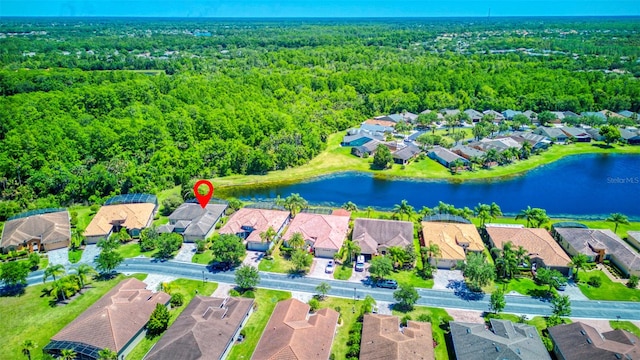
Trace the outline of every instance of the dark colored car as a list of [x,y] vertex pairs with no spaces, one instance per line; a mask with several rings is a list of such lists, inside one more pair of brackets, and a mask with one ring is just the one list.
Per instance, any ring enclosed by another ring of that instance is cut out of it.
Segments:
[[385,279],[387,280],[381,280],[376,283],[376,285],[377,287],[393,289],[397,289],[398,285],[398,284],[395,280],[389,279]]
[[209,266],[210,271],[227,271],[231,269],[231,264],[227,262],[223,262],[213,261]]

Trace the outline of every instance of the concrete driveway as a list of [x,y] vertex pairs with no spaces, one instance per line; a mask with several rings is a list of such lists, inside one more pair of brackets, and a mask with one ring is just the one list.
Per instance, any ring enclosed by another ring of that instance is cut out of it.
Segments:
[[312,266],[310,271],[307,277],[322,279],[333,280],[333,273],[329,274],[325,273],[326,266],[331,259],[318,258],[314,258]]
[[353,262],[352,265],[353,269],[352,274],[349,280],[347,281],[352,282],[354,282],[361,283],[364,279],[368,277],[369,275],[368,269],[370,265],[368,262],[365,262],[365,267],[364,271],[360,272],[356,272],[355,269],[355,262]]
[[434,275],[434,283],[433,290],[442,290],[455,291],[450,284],[455,283],[464,282],[464,278],[460,270],[454,270],[438,269]]
[[572,300],[588,300],[588,299],[580,290],[576,283],[572,280],[570,280],[567,284],[567,285],[564,291],[558,291],[558,294],[563,295],[568,295],[571,301]]
[[179,251],[175,257],[174,256],[174,260],[178,261],[191,263],[192,259],[196,252],[196,244],[194,243],[183,243]]
[[86,245],[79,262],[81,263],[85,263],[89,264],[93,263],[95,259],[100,253],[101,249],[95,244],[88,244],[90,245]]
[[257,268],[260,261],[264,256],[265,254],[264,252],[256,251],[247,251],[245,257],[243,261],[243,265],[248,265],[253,266]]
[[67,248],[62,248],[60,249],[52,250],[47,252],[47,254],[49,261],[49,265],[57,265],[59,264],[65,266],[65,267],[70,265],[70,263],[68,257],[69,249]]

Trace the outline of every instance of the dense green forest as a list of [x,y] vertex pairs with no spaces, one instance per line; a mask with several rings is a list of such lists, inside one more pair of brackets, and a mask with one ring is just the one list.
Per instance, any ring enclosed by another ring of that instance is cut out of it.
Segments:
[[304,164],[324,149],[327,135],[355,125],[371,116],[403,111],[450,108],[541,110],[640,110],[640,37],[637,18],[503,19],[393,20],[189,21],[183,20],[2,18],[0,24],[0,220],[25,208],[65,205],[84,202],[98,203],[110,194],[155,191],[188,182],[191,178],[260,173]]

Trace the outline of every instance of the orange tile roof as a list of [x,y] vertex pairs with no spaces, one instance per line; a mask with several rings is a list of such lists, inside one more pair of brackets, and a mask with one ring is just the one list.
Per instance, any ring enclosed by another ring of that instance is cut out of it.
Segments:
[[70,223],[68,211],[60,211],[56,212],[39,214],[7,221],[4,226],[0,243],[0,247],[4,248],[10,246],[20,246],[25,242],[37,238],[41,238],[43,245],[62,243],[66,243],[66,245],[58,244],[67,247],[68,246],[70,235]]
[[465,260],[465,252],[462,244],[466,245],[468,250],[480,252],[484,250],[484,245],[476,227],[472,224],[452,223],[442,222],[422,222],[422,227],[425,244],[433,243],[438,245],[440,249],[441,255],[440,259],[453,260]]
[[351,212],[344,209],[334,209],[333,211],[332,209],[331,215],[340,216],[344,216],[349,217],[351,216]]
[[260,233],[265,231],[271,226],[276,232],[282,227],[287,220],[290,214],[288,211],[272,210],[246,208],[242,208],[232,215],[224,226],[219,231],[220,234],[236,234],[244,232],[243,227],[250,227],[254,229],[249,235],[246,240],[250,242],[261,242]]
[[340,216],[305,213],[299,213],[292,221],[283,237],[284,241],[288,241],[292,237],[294,233],[301,233],[306,241],[312,243],[314,248],[329,249],[340,250],[349,230],[349,218],[344,216]]
[[123,221],[122,226],[128,229],[141,229],[146,227],[153,213],[156,204],[148,203],[133,203],[129,204],[122,204],[102,206],[85,230],[84,236],[101,236],[109,234],[113,226],[113,221]]
[[395,127],[396,123],[392,121],[388,120],[369,119],[365,121],[364,124],[374,125],[378,125],[388,127]]
[[408,321],[406,326],[401,333],[400,328],[400,322],[397,316],[373,314],[364,315],[360,355],[360,358],[370,360],[411,360],[434,359],[434,350],[431,324],[423,322]]
[[504,243],[511,241],[515,247],[521,246],[528,251],[530,257],[539,257],[548,266],[553,266],[566,267],[571,260],[561,247],[551,236],[547,230],[539,228],[522,228],[491,226],[487,226],[486,230],[494,245],[499,248],[502,248]]

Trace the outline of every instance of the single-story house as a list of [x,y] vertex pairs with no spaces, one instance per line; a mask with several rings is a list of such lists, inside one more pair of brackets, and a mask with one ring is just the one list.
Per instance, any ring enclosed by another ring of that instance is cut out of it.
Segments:
[[413,243],[413,222],[404,221],[369,219],[359,218],[355,220],[352,236],[352,240],[360,246],[361,250],[361,254],[368,258],[378,254],[385,255],[388,247],[398,246],[403,248]]
[[492,246],[502,249],[504,244],[509,241],[517,248],[521,246],[528,251],[528,255],[532,263],[536,263],[537,268],[546,267],[557,270],[567,277],[571,272],[571,267],[568,265],[571,260],[563,249],[545,229],[537,228],[518,228],[510,226],[500,226],[495,224],[492,226],[485,226],[489,241]]
[[535,122],[537,122],[537,118],[538,114],[536,112],[529,110],[527,110],[522,113],[522,114],[527,117],[530,121]]
[[536,328],[530,325],[515,323],[508,320],[491,319],[489,328],[483,323],[468,323],[453,321],[449,323],[451,336],[455,354],[457,359],[492,360],[498,359],[529,360],[552,360],[540,337]]
[[605,109],[598,112],[609,118],[623,118],[625,117],[615,112]]
[[197,295],[193,299],[144,358],[146,360],[170,360],[225,359],[239,336],[242,328],[253,311],[255,300],[247,298],[231,297],[222,298]]
[[352,147],[351,152],[352,154],[357,156],[359,157],[363,157],[365,153],[369,156],[370,156],[374,155],[377,150],[378,146],[383,145],[383,143],[377,140],[372,140],[360,146],[356,146]]
[[640,276],[640,254],[610,230],[573,228],[554,228],[554,234],[559,243],[570,255],[574,256],[579,253],[585,254],[593,262],[600,263],[605,260],[609,260],[626,275],[636,275]]
[[390,120],[374,119],[367,119],[361,124],[375,125],[384,126],[382,127],[394,128],[396,124],[396,122]]
[[332,343],[335,336],[339,313],[333,309],[325,308],[319,310],[313,314],[309,314],[310,306],[296,299],[289,299],[279,302],[276,306],[264,330],[252,356],[251,360],[270,360],[275,359],[302,360],[310,359],[327,360],[330,356]]
[[586,130],[587,134],[595,141],[604,141],[604,136],[601,135],[599,129],[594,127],[593,127]]
[[422,151],[416,146],[411,144],[394,152],[392,155],[395,163],[402,165],[405,165],[409,163],[409,161],[417,157]]
[[76,359],[98,359],[100,350],[109,349],[117,353],[119,359],[123,359],[146,333],[145,327],[157,304],[168,305],[170,297],[166,292],[154,292],[146,289],[147,284],[134,278],[130,278],[122,281],[51,338],[51,342],[44,347],[43,351],[54,356],[59,356],[63,349],[71,349],[77,353]]
[[514,148],[519,149],[522,147],[521,143],[510,137],[505,136],[501,136],[493,139],[483,139],[479,142],[489,144],[503,151],[509,148]]
[[584,129],[575,127],[564,127],[560,129],[565,133],[565,134],[571,138],[575,138],[577,142],[589,142],[591,141],[591,137],[588,132]]
[[315,256],[333,259],[333,256],[339,251],[343,244],[349,230],[349,217],[345,216],[328,215],[307,213],[299,213],[291,222],[283,237],[284,242],[288,245],[288,240],[296,233],[301,233],[306,243],[314,252]]
[[570,117],[574,117],[579,118],[580,116],[580,115],[572,111],[564,111],[563,114],[565,118]]
[[640,250],[640,231],[628,231],[627,234],[627,239],[628,243],[629,243],[637,249]]
[[481,150],[465,145],[462,145],[460,144],[455,146],[450,150],[454,153],[468,160],[470,160],[474,157],[481,158],[485,155],[485,152]]
[[555,119],[551,121],[551,123],[560,124],[565,117],[564,112],[558,111],[551,111],[550,113],[554,115]]
[[418,115],[407,111],[405,111],[401,114],[403,117],[405,122],[410,123],[412,123],[417,119]]
[[467,252],[482,252],[485,247],[475,225],[471,224],[440,222],[421,222],[423,243],[425,247],[432,243],[438,245],[441,253],[439,257],[431,259],[431,264],[441,268],[452,268],[460,261],[465,262]]
[[248,249],[254,251],[265,251],[271,247],[274,242],[264,242],[260,236],[260,233],[264,232],[271,227],[279,236],[290,220],[290,213],[287,211],[246,208],[242,208],[232,215],[227,222],[219,231],[220,234],[232,234],[238,236],[246,241]]
[[570,324],[564,324],[555,326],[548,329],[549,336],[553,343],[553,353],[557,359],[568,360],[603,359],[640,359],[640,342],[637,336],[624,330],[620,329],[605,332],[601,333],[592,326],[579,322],[574,322]]
[[581,115],[583,117],[595,117],[601,120],[603,123],[607,121],[607,116],[604,114],[600,112],[582,112]]
[[434,350],[431,324],[427,322],[407,321],[406,327],[400,327],[400,320],[397,316],[376,314],[365,314],[363,318],[360,352],[359,359],[376,360],[423,360],[434,359]]
[[560,143],[567,142],[568,137],[563,131],[558,128],[552,127],[538,127],[532,132],[535,134],[545,136],[549,140]]
[[448,116],[456,116],[462,112],[458,109],[443,109],[439,112],[442,113],[445,117]]
[[375,124],[368,124],[365,123],[361,124],[360,129],[375,134],[393,133],[394,129],[393,127],[377,125]]
[[468,115],[472,122],[479,122],[482,118],[484,115],[484,114],[476,110],[472,109],[468,109],[464,111],[467,115]]
[[355,146],[360,146],[365,144],[373,140],[374,138],[373,136],[368,134],[364,132],[360,132],[352,135],[345,135],[341,143],[342,146],[352,147]]
[[101,239],[107,239],[113,232],[118,232],[124,227],[133,238],[139,236],[142,229],[151,226],[153,219],[156,205],[152,203],[125,203],[121,204],[107,205],[101,207],[96,214],[85,230],[84,235],[88,244],[96,243]]
[[204,209],[198,203],[182,203],[169,217],[169,223],[158,228],[158,232],[174,232],[182,234],[185,242],[193,242],[197,240],[203,240],[212,236],[214,232],[216,223],[220,220],[228,206],[227,204],[208,204]]
[[445,167],[450,168],[452,163],[457,160],[461,160],[464,165],[468,164],[468,160],[456,154],[445,148],[437,146],[427,153],[428,157],[436,161]]
[[621,128],[620,131],[621,137],[629,143],[635,145],[640,144],[640,131],[637,129]]
[[431,110],[428,109],[423,111],[419,114],[428,114],[432,112],[432,111],[436,113],[437,115],[437,121],[441,121],[444,120],[444,115],[439,112],[432,110]]
[[513,118],[517,115],[522,113],[521,111],[517,111],[509,109],[502,112],[502,114],[506,120],[513,120]]
[[501,122],[505,120],[504,116],[500,113],[496,111],[492,110],[487,110],[482,112],[485,115],[492,115],[494,118],[494,122]]
[[392,114],[380,116],[375,117],[375,119],[380,120],[384,120],[391,121],[395,123],[402,121],[405,121],[404,115],[396,113],[394,114]]
[[521,143],[523,139],[528,142],[532,145],[532,149],[548,148],[550,142],[546,138],[546,137],[541,135],[535,134],[531,132],[514,132],[510,137]]
[[47,251],[69,247],[71,234],[70,229],[70,219],[68,211],[63,209],[50,209],[50,213],[42,210],[33,211],[18,215],[9,219],[4,225],[0,242],[0,250],[5,253],[26,248],[30,251]]
[[622,116],[627,118],[636,119],[637,115],[637,114],[628,110],[623,110],[625,111],[621,111],[617,113]]

